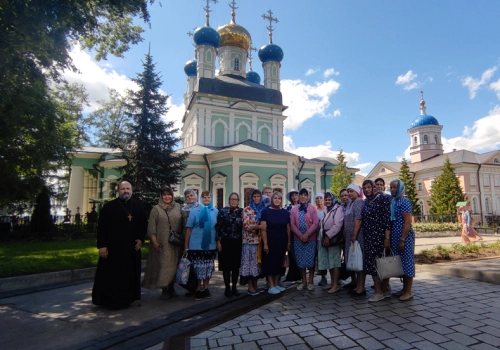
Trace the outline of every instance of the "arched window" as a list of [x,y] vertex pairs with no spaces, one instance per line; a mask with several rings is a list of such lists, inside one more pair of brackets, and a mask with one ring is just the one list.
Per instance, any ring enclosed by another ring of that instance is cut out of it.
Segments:
[[214,145],[218,147],[220,147],[224,146],[225,137],[224,132],[225,134],[225,129],[223,124],[221,123],[217,123],[215,126],[215,130]]
[[420,181],[418,184],[418,191],[422,191],[423,189],[422,184]]
[[420,213],[423,214],[424,212],[424,203],[423,201],[419,201],[419,204],[418,204],[420,208]]
[[386,169],[385,168],[381,168],[380,171],[380,173],[385,173]]
[[424,142],[422,143],[427,144],[428,144],[428,135],[424,135]]
[[475,198],[472,198],[472,207],[473,213],[478,213],[478,205],[477,198],[473,197]]
[[238,142],[242,142],[248,139],[248,130],[245,126],[241,126],[239,129]]
[[212,53],[209,51],[207,51],[206,54],[206,62],[210,62],[211,64],[212,60]]
[[490,202],[489,198],[485,198],[485,207],[486,213],[491,213],[490,208]]
[[240,69],[240,63],[238,58],[235,58],[234,61],[234,70],[239,71]]
[[418,144],[417,138],[416,135],[413,139],[414,143],[414,146],[417,146]]
[[438,144],[438,139],[437,135],[434,135],[434,144]]

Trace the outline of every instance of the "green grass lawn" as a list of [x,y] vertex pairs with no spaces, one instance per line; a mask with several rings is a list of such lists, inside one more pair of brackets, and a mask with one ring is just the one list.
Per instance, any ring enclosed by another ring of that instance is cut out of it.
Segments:
[[[85,239],[60,242],[9,242],[0,244],[0,278],[40,273],[76,269],[96,266],[98,258],[98,252],[95,239]],[[147,255],[149,244],[144,244],[142,250],[142,258],[145,259]]]

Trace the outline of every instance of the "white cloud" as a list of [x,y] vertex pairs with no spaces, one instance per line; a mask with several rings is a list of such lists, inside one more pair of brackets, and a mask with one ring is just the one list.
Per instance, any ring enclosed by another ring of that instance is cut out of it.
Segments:
[[442,141],[445,152],[449,152],[455,149],[464,149],[475,152],[494,150],[500,148],[500,105],[496,105],[489,113],[489,115],[475,121],[472,127],[465,126],[461,136],[448,139],[443,138]]
[[403,75],[398,76],[398,77],[395,83],[397,85],[406,85],[411,83],[417,76],[417,74],[414,74],[411,69],[408,72]]
[[331,75],[335,75],[338,76],[339,74],[339,72],[337,72],[333,69],[335,68],[330,68],[326,70],[325,70],[323,74],[325,78],[327,78],[331,76]]
[[336,109],[333,114],[334,117],[339,117],[341,115],[341,111],[338,109]]
[[313,69],[314,68],[310,68],[306,71],[305,75],[308,76],[312,75],[318,72],[319,70],[319,68]]
[[[497,66],[493,66],[495,67],[490,68],[483,72],[480,79],[476,78],[471,77],[473,76],[468,76],[462,80],[462,86],[467,87],[469,91],[470,97],[470,99],[474,99],[479,88],[484,85],[488,83],[497,69]],[[490,87],[494,89],[494,88],[490,86]]]
[[330,98],[340,87],[339,83],[331,79],[323,82],[318,82],[314,85],[307,84],[300,80],[288,80],[286,79],[281,81],[281,89],[285,105],[290,107],[284,112],[288,116],[284,123],[285,128],[294,130],[301,126],[305,121],[315,116],[319,116],[328,117],[327,109],[330,107]]
[[411,146],[409,145],[401,156],[396,156],[396,160],[399,162],[401,162],[403,159],[404,158],[408,161],[410,161],[411,158],[410,153],[410,148]]
[[352,167],[360,169],[359,172],[356,173],[363,176],[369,175],[368,174],[373,168],[375,164],[369,162],[367,163],[361,163],[354,165],[352,165]]
[[500,99],[500,78],[499,80],[490,84],[490,89],[494,90],[497,95],[498,99]]
[[[300,156],[310,159],[320,157],[327,157],[336,159],[339,152],[338,150],[332,150],[332,146],[331,141],[328,141],[324,144],[312,146],[306,146],[296,147],[291,137],[285,134],[284,139],[284,150],[288,152],[294,153]],[[344,156],[348,166],[354,166],[351,164],[358,162],[359,158],[359,153],[355,152],[350,153],[343,151]]]

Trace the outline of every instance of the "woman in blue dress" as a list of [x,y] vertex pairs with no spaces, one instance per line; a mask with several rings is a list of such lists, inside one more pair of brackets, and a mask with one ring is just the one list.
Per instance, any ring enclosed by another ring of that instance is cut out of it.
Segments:
[[402,265],[404,273],[403,280],[403,289],[393,295],[399,297],[399,300],[406,301],[413,298],[412,289],[413,279],[415,275],[414,250],[415,246],[415,236],[411,225],[412,215],[412,203],[404,196],[405,190],[405,184],[400,180],[395,180],[390,183],[390,189],[392,197],[391,206],[391,219],[392,223],[391,238],[391,246],[394,254],[401,256]]

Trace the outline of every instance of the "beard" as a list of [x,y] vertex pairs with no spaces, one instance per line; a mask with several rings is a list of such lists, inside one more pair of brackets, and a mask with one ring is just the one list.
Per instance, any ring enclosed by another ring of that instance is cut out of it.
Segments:
[[118,197],[121,199],[125,201],[127,201],[131,198],[131,194],[130,193],[126,193],[126,192],[122,194]]

